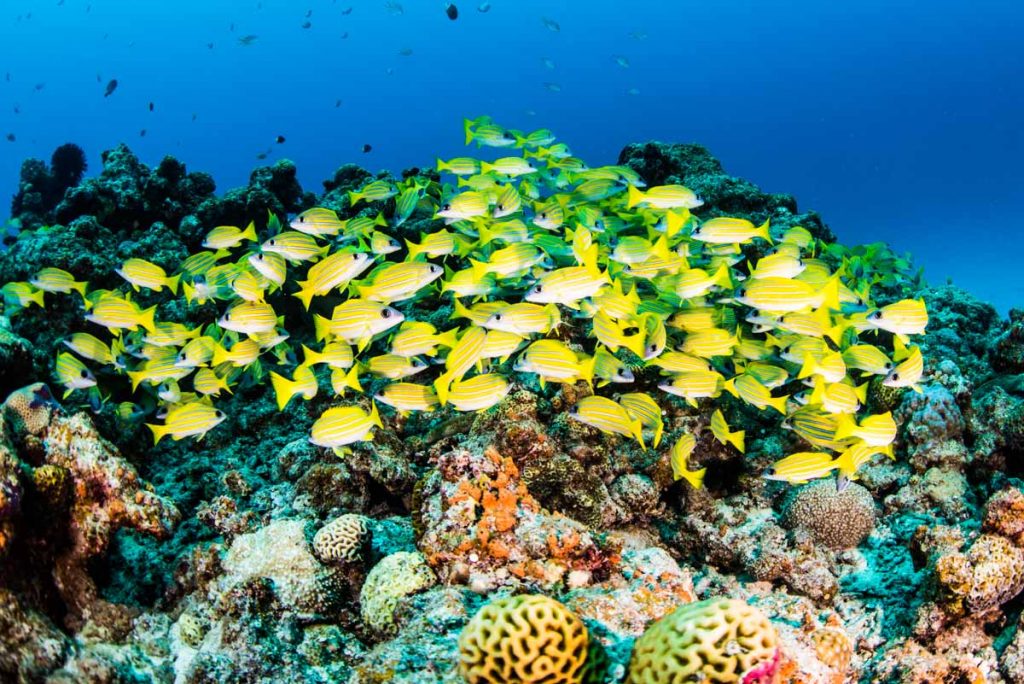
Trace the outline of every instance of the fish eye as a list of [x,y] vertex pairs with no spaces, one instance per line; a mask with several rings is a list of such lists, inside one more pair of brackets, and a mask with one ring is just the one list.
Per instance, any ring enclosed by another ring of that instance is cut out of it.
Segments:
[[699,234],[701,231],[701,226],[695,226],[692,231],[692,234]]
[[262,261],[264,260],[264,254],[260,253],[256,255],[257,260]]
[[652,352],[657,350],[657,344],[652,344],[647,348]]
[[894,366],[895,365],[891,362],[886,362],[883,367],[887,370],[891,370]]
[[179,360],[181,360],[183,361],[187,359],[187,356],[185,352],[181,352],[178,356]]
[[546,212],[542,212],[539,214],[539,218],[544,219],[547,217],[547,213]]
[[496,205],[496,207],[499,211],[503,211],[504,209],[504,205],[499,203],[499,204]]
[[494,320],[496,321],[500,321],[502,317],[503,316],[499,313],[495,313],[497,314],[494,314]]
[[89,374],[88,370],[84,369],[81,372],[81,377],[84,378],[88,378]]
[[353,253],[352,256],[354,261],[359,259],[359,254],[357,253]]
[[869,319],[874,320],[880,320],[882,317],[882,313],[880,310],[873,312],[868,316]]
[[224,318],[225,321],[230,321],[230,316],[231,318],[230,312],[226,312],[228,313],[225,313]]
[[442,210],[447,211],[451,209],[451,204],[449,203],[447,203],[443,205]]
[[892,373],[890,379],[894,381],[899,381],[900,377],[899,373]]
[[270,239],[268,242],[268,245],[273,246],[277,243],[275,241],[274,239]]
[[541,293],[542,291],[542,286],[539,284],[535,286],[534,291],[536,293]]
[[390,309],[386,308],[381,311],[382,318],[388,318],[392,315]]
[[222,411],[218,409],[219,410],[215,410],[215,416],[217,419],[221,419],[225,417],[225,415]]

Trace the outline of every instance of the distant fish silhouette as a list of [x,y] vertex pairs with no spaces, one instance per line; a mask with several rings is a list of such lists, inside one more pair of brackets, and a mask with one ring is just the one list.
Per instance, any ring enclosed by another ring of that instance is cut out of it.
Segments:
[[282,135],[278,135],[276,138],[276,143],[278,144],[282,144],[286,142],[286,138]]
[[141,137],[145,137],[147,133],[147,130],[145,129],[141,129],[139,133],[140,138]]
[[458,17],[458,9],[454,3],[449,3],[446,7],[446,14],[449,19],[455,21]]
[[152,101],[148,103],[148,108],[150,112],[153,112],[155,107],[154,103]]
[[104,97],[109,97],[117,89],[118,85],[117,79],[111,79],[107,84],[105,88]]
[[372,146],[369,144],[364,144],[362,147],[362,152],[364,153],[368,153],[372,151]]
[[554,32],[560,32],[560,24],[556,21],[547,17],[542,17],[542,22],[545,27]]
[[353,9],[353,7],[349,6],[342,10],[341,13],[343,15],[348,15],[352,13]]
[[10,142],[14,142],[16,141],[16,137],[14,133],[8,133],[6,136],[6,140]]
[[306,20],[301,26],[301,28],[305,29],[309,29],[312,25],[311,21]]
[[258,35],[252,34],[247,35],[243,36],[238,39],[239,44],[243,46],[250,46],[258,40]]

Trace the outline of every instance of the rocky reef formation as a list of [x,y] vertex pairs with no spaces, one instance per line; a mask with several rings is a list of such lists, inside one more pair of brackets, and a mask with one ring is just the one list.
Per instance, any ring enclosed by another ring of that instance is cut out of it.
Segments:
[[[766,466],[798,445],[795,435],[737,406],[734,426],[759,439],[745,456],[714,441],[705,420],[671,403],[665,411],[663,447],[644,451],[634,441],[605,435],[566,418],[565,409],[590,392],[586,385],[517,389],[489,413],[386,417],[386,429],[344,459],[308,444],[305,431],[329,400],[319,397],[280,414],[265,386],[241,386],[224,404],[229,423],[200,442],[160,442],[115,414],[115,407],[60,406],[47,389],[60,332],[82,312],[69,300],[0,320],[0,391],[7,395],[0,438],[0,679],[29,682],[459,682],[535,681],[596,682],[654,681],[667,661],[696,663],[686,674],[721,682],[1024,682],[1024,633],[1019,612],[1024,579],[1024,339],[1020,312],[1003,322],[991,307],[954,288],[893,281],[877,287],[926,299],[932,319],[922,343],[928,370],[923,393],[894,393],[873,384],[870,405],[892,411],[899,428],[895,459],[877,459],[842,493],[828,481],[795,487],[759,477]],[[288,161],[255,170],[247,186],[217,197],[211,179],[168,157],[152,170],[123,146],[107,152],[100,175],[65,187],[56,200],[37,191],[52,170],[27,161],[15,210],[24,232],[0,255],[0,281],[23,280],[43,266],[57,266],[98,286],[114,284],[113,268],[134,255],[168,267],[194,248],[207,229],[321,205],[353,217],[346,193],[373,177],[356,166],[341,167],[318,198],[301,188]],[[628,146],[619,158],[653,184],[681,182],[705,198],[700,216],[736,215],[781,226],[802,225],[826,240],[833,237],[818,215],[732,176],[700,146],[650,143]],[[674,479],[666,446],[685,430],[699,435],[693,463],[709,469],[703,490]],[[211,308],[167,312],[191,324],[210,322]],[[696,673],[711,661],[722,674]],[[525,636],[508,625],[529,622]],[[413,220],[400,238],[417,234]]]

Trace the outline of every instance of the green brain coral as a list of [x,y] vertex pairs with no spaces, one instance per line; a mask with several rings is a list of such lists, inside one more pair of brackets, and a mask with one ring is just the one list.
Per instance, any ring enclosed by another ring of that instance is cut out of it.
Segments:
[[459,641],[461,675],[471,684],[579,684],[583,679],[589,636],[582,621],[556,600],[540,595],[524,595],[494,600],[483,607],[463,629]]
[[630,663],[627,684],[653,684],[695,682],[706,684],[766,684],[772,681],[778,662],[777,633],[762,612],[743,601],[725,598],[715,598],[684,605],[655,623],[636,641]]
[[425,557],[417,552],[398,552],[385,557],[370,570],[360,593],[360,606],[364,622],[375,631],[386,635],[395,633],[396,629],[394,614],[400,600],[406,596],[419,592],[436,584],[437,578],[427,564]]

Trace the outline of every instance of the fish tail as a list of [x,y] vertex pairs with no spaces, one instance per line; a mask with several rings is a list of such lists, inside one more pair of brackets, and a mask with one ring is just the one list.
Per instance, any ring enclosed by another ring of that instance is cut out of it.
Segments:
[[84,301],[86,297],[86,293],[88,285],[87,281],[75,281],[70,284],[71,288],[76,291],[82,296]]
[[826,307],[830,310],[837,310],[840,308],[839,297],[839,277],[833,274],[828,280],[822,290],[823,297],[821,306]]
[[582,379],[586,381],[589,386],[593,387],[594,372],[596,361],[596,356],[592,356],[579,363],[579,374]]
[[485,246],[495,239],[495,234],[482,223],[478,225],[478,243],[480,247]]
[[132,392],[136,391],[139,385],[145,378],[145,371],[128,371],[127,374],[129,376],[132,386]]
[[270,375],[279,411],[283,411],[285,407],[296,392],[297,383],[282,376],[272,371]]
[[494,171],[495,167],[494,165],[485,161],[481,161],[481,174],[486,174],[490,172]]
[[659,419],[656,423],[654,429],[653,446],[657,448],[662,438],[664,430],[664,423]]
[[813,376],[818,369],[818,365],[816,360],[812,354],[808,353],[805,355],[804,362],[801,369],[798,374],[797,379],[802,379]]
[[458,328],[454,328],[437,335],[436,344],[439,346],[450,348],[454,347],[458,339]]
[[168,432],[167,427],[162,425],[150,424],[147,423],[146,426],[150,428],[153,433],[154,445],[156,445]]
[[464,121],[465,145],[469,145],[473,141],[474,135],[472,129],[473,122],[469,119],[467,117]]
[[182,282],[182,290],[186,300],[190,305],[195,298],[195,288],[191,284],[187,282]]
[[137,323],[151,333],[155,333],[155,313],[157,308],[155,305],[142,311],[138,315]]
[[379,414],[376,402],[371,399],[371,408],[370,419],[371,423],[377,426],[378,428],[383,429],[384,427]]
[[330,334],[331,320],[317,314],[314,314],[314,321],[315,337],[318,342],[322,341]]
[[406,245],[408,252],[408,260],[411,261],[415,260],[418,255],[422,253],[423,249],[423,245],[414,243],[409,240],[405,240]]
[[44,291],[38,288],[36,291],[29,294],[28,299],[32,302],[36,303],[40,307],[44,307]]
[[713,278],[713,282],[717,285],[725,289],[728,289],[732,287],[732,281],[729,266],[723,261]]
[[897,363],[905,359],[909,356],[909,351],[907,345],[908,340],[903,336],[898,336],[894,336],[894,347],[893,360]]
[[678,233],[689,218],[689,209],[683,209],[683,213],[678,213],[669,209],[666,215],[666,237],[671,238]]
[[450,170],[451,167],[440,158],[436,158],[436,168],[438,172]]
[[350,207],[354,208],[363,197],[361,193],[357,191],[349,191],[348,196],[349,197]]
[[348,388],[358,392],[362,392],[363,388],[359,380],[359,374],[361,367],[358,362],[353,364],[353,365],[345,375],[342,382],[342,388]]
[[448,399],[451,381],[451,377],[448,373],[444,373],[436,379],[433,385],[440,405],[442,406],[446,405]]
[[774,244],[773,243],[770,233],[770,219],[768,217],[762,225],[757,228],[755,232],[755,236],[760,237],[766,241],[770,244]]
[[254,242],[258,240],[258,237],[256,233],[255,228],[254,222],[251,221],[244,231],[241,232],[240,237],[242,239],[252,241]]
[[312,281],[298,281],[298,285],[300,286],[300,290],[292,294],[303,303],[305,309],[308,311],[312,298],[315,294]]
[[213,355],[211,361],[211,366],[216,367],[229,360],[228,357],[228,352],[222,345],[218,344],[214,348]]
[[638,419],[630,422],[630,431],[641,447],[643,451],[646,451],[646,445],[645,445],[642,432],[643,428],[641,421]]
[[644,194],[633,185],[629,185],[627,193],[627,208],[633,208],[639,203],[644,201]]
[[728,434],[727,441],[732,444],[741,454],[745,453],[745,431],[739,430]]
[[635,355],[641,359],[645,359],[644,338],[644,333],[637,333],[632,335],[621,335],[619,341],[621,345],[629,350]]
[[668,244],[666,235],[660,235],[653,245],[651,254],[663,259],[668,259],[671,257],[671,253]]
[[867,399],[867,392],[869,383],[866,382],[854,388],[854,392],[859,401],[862,406],[866,403]]
[[735,387],[735,377],[722,381],[721,388],[734,397],[738,397],[739,396],[738,392]]
[[489,268],[488,264],[471,258],[470,263],[473,270],[473,278],[477,281],[482,279],[488,272]]
[[849,414],[840,414],[837,419],[837,426],[833,438],[836,441],[841,441],[854,436],[854,433],[858,426],[855,420]]
[[165,282],[172,295],[176,295],[179,283],[181,277],[179,273],[178,275],[169,276]]
[[770,398],[766,403],[766,405],[770,406],[784,416],[787,414],[787,404],[789,397],[787,395],[775,398]]
[[314,365],[323,361],[322,355],[318,352],[309,348],[309,347],[303,344],[301,347],[303,351],[303,361],[300,365],[300,367],[306,367]]
[[684,478],[696,489],[700,489],[703,487],[706,471],[706,467],[695,471],[688,471]]

